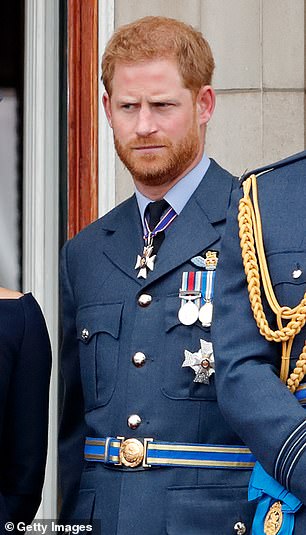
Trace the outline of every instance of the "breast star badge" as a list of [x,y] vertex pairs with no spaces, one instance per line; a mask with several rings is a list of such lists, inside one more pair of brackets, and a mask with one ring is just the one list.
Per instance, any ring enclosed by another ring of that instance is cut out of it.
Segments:
[[181,367],[190,367],[194,370],[195,374],[194,382],[198,383],[209,384],[211,375],[215,373],[215,367],[212,343],[204,340],[200,339],[200,349],[198,352],[192,353],[188,350],[185,350],[184,353],[185,359]]
[[153,245],[149,245],[144,247],[142,255],[138,255],[135,267],[135,269],[139,269],[139,274],[138,272],[137,278],[141,277],[145,279],[147,278],[147,270],[152,270],[153,272],[156,255],[151,255],[153,251]]

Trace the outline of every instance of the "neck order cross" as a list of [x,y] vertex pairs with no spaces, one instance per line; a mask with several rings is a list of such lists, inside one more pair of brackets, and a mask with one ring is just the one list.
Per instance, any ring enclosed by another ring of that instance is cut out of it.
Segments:
[[145,244],[142,255],[138,255],[135,267],[135,269],[139,269],[138,278],[147,278],[148,270],[152,271],[154,268],[154,263],[156,258],[156,254],[164,238],[164,232],[173,221],[177,215],[173,208],[169,207],[169,204],[163,198],[162,200],[150,203],[147,207],[144,221],[145,225],[145,229],[144,240]]

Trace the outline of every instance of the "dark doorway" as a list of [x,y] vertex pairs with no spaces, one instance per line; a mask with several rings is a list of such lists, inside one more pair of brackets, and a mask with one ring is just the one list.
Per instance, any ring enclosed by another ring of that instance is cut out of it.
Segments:
[[21,275],[22,247],[22,194],[23,128],[23,83],[24,77],[23,73],[24,67],[24,2],[20,0],[11,0],[2,3],[0,19],[0,95],[1,99],[0,108],[0,186],[1,190],[0,207],[0,285],[20,289],[22,284]]

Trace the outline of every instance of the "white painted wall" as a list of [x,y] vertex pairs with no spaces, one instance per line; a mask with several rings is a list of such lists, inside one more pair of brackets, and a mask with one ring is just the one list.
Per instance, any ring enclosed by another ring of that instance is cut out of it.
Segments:
[[[197,27],[209,41],[215,57],[216,67],[213,84],[217,92],[217,107],[208,127],[206,152],[235,174],[239,175],[246,169],[274,161],[304,149],[305,125],[304,93],[305,85],[305,49],[304,45],[305,31],[305,0],[189,0],[187,9],[186,0],[114,0],[114,27],[148,15],[160,15],[178,18]],[[115,199],[117,204],[133,192],[131,177],[116,157]]]

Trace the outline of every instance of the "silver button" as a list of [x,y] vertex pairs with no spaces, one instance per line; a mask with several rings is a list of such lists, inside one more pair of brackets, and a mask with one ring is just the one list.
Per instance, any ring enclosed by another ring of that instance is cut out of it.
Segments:
[[302,274],[303,273],[301,269],[297,269],[292,272],[292,276],[294,279],[298,279]]
[[148,294],[141,294],[138,299],[138,304],[142,307],[147,307],[152,301],[152,296]]
[[138,428],[141,423],[141,417],[140,419],[139,415],[133,414],[128,417],[127,423],[130,429],[134,429]]
[[88,329],[84,328],[81,333],[81,337],[83,340],[87,340],[89,337],[89,333]]
[[242,522],[238,522],[234,525],[234,529],[237,535],[245,535],[247,531],[247,529],[244,523]]
[[146,355],[144,353],[140,352],[137,352],[133,355],[132,360],[133,364],[137,367],[142,367],[145,363],[146,359]]

